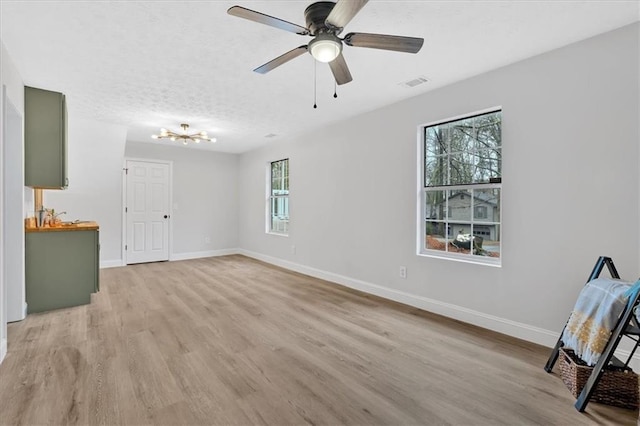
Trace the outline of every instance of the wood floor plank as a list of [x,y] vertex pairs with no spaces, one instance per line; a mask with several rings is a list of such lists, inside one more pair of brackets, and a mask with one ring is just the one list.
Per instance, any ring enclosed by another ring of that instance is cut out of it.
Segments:
[[240,256],[234,256],[145,264],[101,270],[101,291],[93,296],[90,305],[31,315],[21,322],[10,324],[8,354],[0,369],[0,424],[157,425],[296,425],[301,424],[404,425],[423,424],[478,425],[531,425],[636,424],[638,412],[590,403],[585,414],[576,412],[573,399],[557,375],[543,372],[549,349],[475,327]]

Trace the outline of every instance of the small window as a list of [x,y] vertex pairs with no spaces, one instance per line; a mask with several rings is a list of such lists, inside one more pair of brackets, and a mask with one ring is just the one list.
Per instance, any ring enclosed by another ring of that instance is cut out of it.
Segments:
[[289,225],[289,159],[285,159],[277,161],[271,162],[269,166],[269,174],[270,178],[268,186],[268,199],[267,232],[285,235],[288,235]]
[[428,125],[421,127],[421,142],[422,157],[420,174],[423,178],[420,200],[421,217],[419,254],[450,258],[465,259],[491,264],[500,264],[501,242],[501,218],[502,144],[501,133],[502,115],[500,109]]

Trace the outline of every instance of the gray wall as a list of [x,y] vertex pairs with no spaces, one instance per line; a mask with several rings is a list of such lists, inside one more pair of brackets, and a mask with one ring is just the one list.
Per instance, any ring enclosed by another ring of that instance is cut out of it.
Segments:
[[[240,246],[250,255],[523,338],[552,345],[598,255],[612,256],[625,279],[636,280],[640,273],[639,228],[640,216],[638,58],[640,24],[635,24],[416,97],[261,150],[240,156]],[[503,259],[501,268],[416,256],[417,208],[417,129],[419,125],[496,106],[503,106]],[[286,238],[264,234],[265,198],[265,167],[269,161],[290,157],[290,236]],[[407,265],[408,279],[399,278],[399,265]]]

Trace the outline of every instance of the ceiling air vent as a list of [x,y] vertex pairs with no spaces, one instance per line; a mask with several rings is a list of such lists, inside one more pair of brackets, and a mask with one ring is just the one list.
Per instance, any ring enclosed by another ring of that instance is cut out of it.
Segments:
[[399,83],[399,85],[400,85],[407,88],[412,88],[424,83],[428,82],[427,78],[423,76],[418,76],[420,77],[414,78],[414,79]]

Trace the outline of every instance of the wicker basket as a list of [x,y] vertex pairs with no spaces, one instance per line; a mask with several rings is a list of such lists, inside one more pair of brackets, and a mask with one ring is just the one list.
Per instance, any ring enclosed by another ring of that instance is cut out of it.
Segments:
[[[592,401],[629,409],[637,409],[639,400],[639,388],[638,375],[633,372],[632,369],[627,367],[626,369],[616,368],[607,368],[602,375],[591,397]],[[561,358],[560,364],[561,376],[563,381],[574,397],[577,398],[586,384],[594,368],[587,365],[574,354],[573,350],[566,348],[560,348]]]

